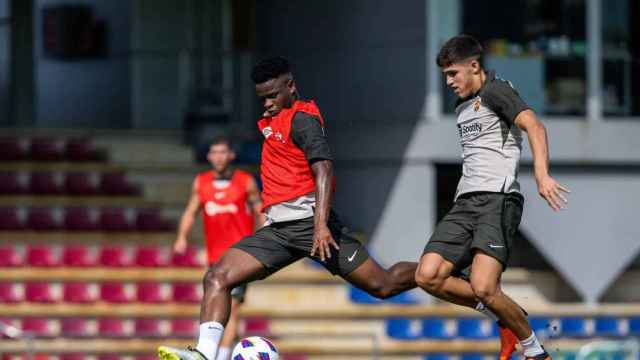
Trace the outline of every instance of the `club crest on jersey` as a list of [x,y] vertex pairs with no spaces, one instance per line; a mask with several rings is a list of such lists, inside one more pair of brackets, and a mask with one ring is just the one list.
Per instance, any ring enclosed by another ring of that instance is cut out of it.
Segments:
[[273,133],[273,131],[271,127],[266,127],[264,128],[263,128],[262,132],[265,137],[266,138],[268,139]]
[[482,98],[478,97],[473,104],[473,108],[476,113],[480,108],[481,104],[481,99]]

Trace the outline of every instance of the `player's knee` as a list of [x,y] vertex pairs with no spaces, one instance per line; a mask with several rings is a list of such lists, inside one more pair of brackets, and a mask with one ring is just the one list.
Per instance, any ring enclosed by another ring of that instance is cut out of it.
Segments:
[[434,271],[430,271],[419,268],[415,274],[415,280],[417,285],[428,292],[432,293],[435,292],[442,287],[444,279],[438,276],[438,273]]
[[216,292],[229,288],[230,285],[228,279],[227,273],[227,269],[218,265],[212,265],[206,273],[203,281],[205,289],[210,290]]
[[387,286],[383,281],[371,280],[365,290],[371,295],[379,299],[387,299],[393,295],[393,289],[389,286]]
[[494,284],[488,282],[472,281],[471,286],[475,296],[484,304],[487,305],[492,303],[497,295],[499,291],[498,287]]

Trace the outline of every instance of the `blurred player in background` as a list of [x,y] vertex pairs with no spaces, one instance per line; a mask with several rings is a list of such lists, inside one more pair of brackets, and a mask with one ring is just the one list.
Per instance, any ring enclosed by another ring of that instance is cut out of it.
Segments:
[[[521,220],[523,200],[517,179],[523,130],[527,133],[534,163],[534,173],[539,192],[553,210],[558,211],[568,202],[564,195],[569,191],[549,175],[548,145],[545,127],[521,98],[509,82],[498,78],[493,71],[486,71],[482,65],[483,48],[477,40],[470,36],[460,34],[443,44],[436,62],[445,75],[447,84],[459,98],[456,107],[458,129],[463,151],[463,173],[458,185],[453,207],[437,226],[435,231],[425,248],[415,279],[424,290],[447,301],[476,309],[499,321],[503,344],[500,360],[510,357],[509,344],[504,343],[511,334],[514,347],[517,340],[521,343],[526,360],[550,360],[551,358],[538,341],[527,320],[525,312],[500,289],[501,274],[506,269],[513,240]],[[461,272],[470,266],[470,280],[466,281],[460,278]]]
[[[206,242],[207,258],[209,266],[215,264],[220,258],[224,252],[241,239],[253,233],[254,229],[264,223],[264,218],[260,211],[261,203],[258,188],[252,175],[244,171],[236,169],[232,166],[235,154],[228,139],[221,137],[216,139],[211,143],[207,157],[212,166],[211,170],[200,173],[193,182],[190,199],[182,215],[178,232],[173,248],[176,253],[185,253],[188,243],[188,236],[194,223],[195,217],[202,210]],[[243,301],[247,288],[247,284],[241,284],[231,290],[231,310],[228,324],[224,336],[221,341],[215,360],[228,360],[233,343],[237,335],[238,321],[238,308]]]

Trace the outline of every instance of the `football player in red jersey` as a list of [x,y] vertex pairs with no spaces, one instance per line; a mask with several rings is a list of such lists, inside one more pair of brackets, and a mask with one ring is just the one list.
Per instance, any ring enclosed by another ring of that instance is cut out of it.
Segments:
[[[202,211],[207,253],[207,259],[209,266],[215,264],[220,258],[224,252],[241,239],[252,234],[255,227],[261,226],[264,222],[264,217],[260,211],[261,203],[256,182],[250,173],[237,169],[232,166],[235,155],[230,142],[227,138],[219,137],[211,143],[207,157],[213,169],[198,174],[193,182],[191,194],[189,201],[182,215],[178,232],[173,248],[176,253],[185,253],[188,243],[188,236],[198,213]],[[246,291],[246,284],[241,284],[231,290],[231,312],[224,336],[221,341],[215,360],[229,360],[232,343],[237,336],[238,308],[243,301]]]

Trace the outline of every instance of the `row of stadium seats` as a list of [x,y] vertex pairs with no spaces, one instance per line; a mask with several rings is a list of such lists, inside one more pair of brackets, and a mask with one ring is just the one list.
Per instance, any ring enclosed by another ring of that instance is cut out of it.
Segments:
[[[78,353],[66,353],[58,355],[53,355],[37,354],[32,358],[27,358],[26,355],[17,355],[13,356],[8,354],[4,356],[0,355],[0,360],[157,360],[158,358],[156,354],[147,354],[132,356],[125,356],[117,354],[111,354],[111,353],[96,355],[89,355]],[[280,360],[307,360],[308,358],[303,355],[297,355],[281,354]],[[473,358],[468,360],[474,360]]]
[[28,173],[22,172],[8,171],[10,172],[0,172],[0,195],[67,195],[80,196],[111,195],[132,196],[141,194],[141,190],[138,186],[131,184],[123,172],[105,172],[101,173],[91,172],[71,172],[65,173],[59,172],[41,171]]
[[109,354],[111,353],[96,355],[89,355],[78,353],[66,353],[58,355],[50,355],[37,353],[32,357],[28,357],[28,355],[17,355],[5,354],[0,357],[1,360],[156,360],[159,358],[154,354],[146,354],[134,356],[123,356],[116,354]]
[[71,267],[92,267],[96,266],[119,267],[135,266],[140,267],[159,267],[166,266],[189,267],[199,267],[204,266],[199,249],[195,247],[188,247],[183,254],[173,253],[168,246],[162,247],[147,245],[142,245],[134,247],[127,247],[106,245],[95,248],[82,245],[70,245],[62,247],[57,247],[49,245],[29,245],[21,250],[12,245],[0,245],[0,267],[17,267],[21,266],[46,267],[66,266]]
[[[392,338],[401,340],[440,339],[444,340],[457,338],[470,339],[491,339],[499,337],[497,326],[495,322],[482,318],[450,318],[432,317],[421,319],[395,318],[387,319],[385,324],[387,335]],[[532,317],[529,320],[534,331],[547,337],[587,338],[594,337],[617,337],[640,336],[640,316],[632,317],[623,317],[603,316],[594,318],[569,316],[560,318]]]
[[84,282],[66,282],[61,284],[38,281],[30,281],[25,283],[7,282],[0,282],[0,304],[29,302],[30,303],[72,303],[89,304],[101,301],[112,304],[138,303],[200,303],[202,292],[202,285],[196,282],[187,282],[181,281],[170,284],[151,281],[143,281],[135,283],[128,283],[117,281],[105,281],[99,284]]
[[132,337],[145,338],[161,338],[165,337],[182,338],[192,338],[197,335],[199,321],[195,318],[178,318],[169,320],[143,317],[133,319],[111,318],[90,319],[75,317],[57,319],[33,317],[27,317],[22,319],[0,319],[3,322],[28,333],[34,338],[55,338],[59,337],[74,338],[128,338]]
[[[93,356],[73,353],[63,354],[58,356],[44,355],[35,356],[33,360],[157,360],[157,356],[153,354],[132,356],[122,356],[115,354],[104,354]],[[496,356],[486,355],[479,353],[453,354],[439,353],[435,353],[423,356],[421,360],[497,360]],[[303,355],[295,355],[281,354],[280,360],[307,360],[314,358]],[[577,353],[566,353],[554,357],[554,360],[575,360]],[[629,360],[623,353],[615,353],[607,356],[605,360]],[[15,356],[2,357],[2,360],[25,360],[25,357]],[[411,360],[415,359],[415,357],[410,357]]]
[[[160,338],[164,337],[179,338],[193,338],[198,334],[199,319],[192,317],[188,318],[162,319],[140,317],[132,319],[126,319],[114,317],[95,319],[72,317],[57,319],[33,317],[27,317],[22,319],[0,319],[2,323],[18,328],[37,338],[55,338],[59,337],[72,338],[93,338],[97,337],[116,338],[128,338],[132,337],[149,338]],[[265,320],[261,318],[244,318],[242,324],[243,332],[253,336],[258,335],[264,336],[269,335],[268,328],[263,325]]]
[[8,137],[4,137],[0,139],[0,161],[70,161],[77,162],[100,161],[105,161],[107,157],[104,151],[97,149],[89,139],[83,138],[58,139],[46,137],[22,138]]
[[150,208],[142,209],[106,207],[102,208],[82,207],[70,207],[66,208],[52,207],[34,207],[30,208],[16,207],[0,207],[0,230],[11,231],[27,230],[44,231],[57,231],[61,230],[76,231],[169,231],[174,228],[174,224],[162,216],[160,209]]

